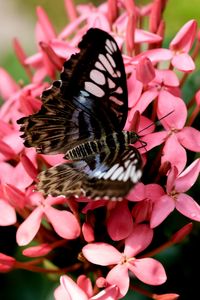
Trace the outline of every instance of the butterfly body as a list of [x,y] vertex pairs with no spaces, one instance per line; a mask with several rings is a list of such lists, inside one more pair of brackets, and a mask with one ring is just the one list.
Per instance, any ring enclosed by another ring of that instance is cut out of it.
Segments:
[[138,140],[137,134],[133,132],[123,131],[127,116],[128,108],[126,77],[121,53],[114,39],[108,33],[96,28],[89,30],[78,45],[80,52],[72,56],[64,65],[60,80],[53,82],[52,86],[42,93],[42,106],[39,112],[27,117],[21,118],[18,122],[21,126],[22,136],[25,140],[24,144],[28,147],[35,147],[38,153],[47,154],[54,154],[63,153],[67,162],[44,171],[39,174],[38,190],[45,195],[50,194],[54,196],[63,195],[67,197],[74,196],[84,196],[94,199],[102,198],[115,200],[124,197],[134,184],[138,182],[142,174],[141,169],[141,155],[135,147],[129,146]]
[[76,160],[83,159],[86,157],[97,154],[98,153],[105,152],[109,153],[115,151],[119,149],[122,151],[122,150],[129,149],[128,148],[130,144],[134,144],[137,140],[138,138],[136,133],[127,131],[124,131],[120,132],[114,132],[107,135],[102,136],[100,139],[95,139],[91,141],[86,141],[74,147],[67,151],[66,155],[63,157],[69,160]]

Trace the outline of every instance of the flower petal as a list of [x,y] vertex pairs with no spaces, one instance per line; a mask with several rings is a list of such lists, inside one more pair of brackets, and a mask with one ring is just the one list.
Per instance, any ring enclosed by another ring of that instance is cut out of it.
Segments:
[[142,259],[136,259],[128,264],[130,270],[134,273],[136,277],[142,281],[147,284],[154,285],[158,285],[163,284],[166,280],[167,279],[165,271],[161,263],[156,260],[152,258],[144,258]]
[[190,189],[196,181],[198,177],[200,170],[200,159],[196,159],[193,163],[184,170],[175,181],[174,185],[177,192],[184,192]]
[[74,215],[70,212],[66,211],[61,211],[50,206],[46,206],[45,209],[45,214],[51,223],[56,233],[60,236],[67,239],[73,239],[77,238],[80,234],[80,227],[78,222]]
[[171,112],[171,114],[161,120],[161,122],[165,129],[182,129],[186,121],[187,115],[187,109],[185,104],[181,98],[177,97],[176,97],[167,91],[166,90],[162,90],[159,94],[158,105],[157,113],[158,115],[159,120],[160,119]]
[[83,247],[82,251],[87,260],[95,264],[105,266],[109,265],[116,264],[121,260],[122,256],[122,255],[117,249],[110,245],[105,243],[92,243]]
[[190,127],[184,127],[181,131],[177,133],[177,136],[180,143],[186,148],[192,151],[199,152],[200,152],[200,131],[194,128]]
[[29,244],[27,243],[31,242],[37,233],[40,227],[41,220],[43,215],[43,210],[41,207],[37,207],[25,220],[18,228],[16,235],[16,239],[19,246],[23,246]]
[[170,44],[170,49],[174,51],[187,52],[191,49],[193,43],[196,35],[197,25],[197,21],[195,20],[191,20],[182,26],[182,27],[178,32]]
[[116,299],[118,299],[122,297],[123,296],[125,296],[128,291],[129,285],[129,281],[130,281],[128,273],[128,268],[127,264],[120,264],[111,269],[106,278],[109,284],[116,285],[119,289],[121,294],[119,298]]
[[[76,299],[84,300],[88,300],[88,298],[84,291],[68,276],[67,275],[63,275],[62,277],[61,275],[60,281],[62,286],[65,290],[69,296],[69,299],[72,300],[78,300]],[[66,299],[68,300],[68,298]],[[58,298],[57,300],[59,300]]]
[[120,298],[118,298],[119,294],[119,289],[116,285],[112,285],[107,288],[103,290],[96,295],[90,298],[90,300],[115,300]]
[[192,72],[195,68],[195,64],[192,58],[186,53],[180,53],[182,54],[175,55],[171,61],[173,66],[179,70],[183,72]]
[[9,226],[15,224],[17,220],[16,215],[15,209],[7,202],[5,200],[1,199],[0,200],[0,210],[1,214],[0,221],[0,226]]
[[164,221],[169,214],[174,210],[175,206],[174,200],[169,196],[167,195],[165,195],[161,197],[159,201],[155,202],[152,212],[150,223],[150,227],[153,228],[154,228]]
[[172,134],[167,140],[163,149],[163,155],[161,159],[161,163],[163,164],[166,162],[170,162],[171,164],[171,166],[176,166],[178,170],[179,173],[183,170],[186,164],[187,158],[185,149],[180,145],[175,134]]
[[138,224],[136,225],[135,225],[132,231],[132,232],[128,238],[126,238],[125,243],[125,247],[124,252],[127,257],[131,257],[136,255],[140,252],[144,250],[151,242],[153,237],[153,231],[148,225],[144,224]]
[[188,195],[181,193],[178,197],[176,203],[176,209],[181,213],[187,217],[191,219],[196,221],[200,221],[200,206],[195,202],[193,198]]
[[133,225],[133,222],[131,214],[127,204],[127,202],[123,201],[119,203],[117,203],[116,207],[112,210],[109,217],[107,221],[107,229],[108,233],[112,239],[112,240],[117,241],[121,240],[125,238],[131,233]]

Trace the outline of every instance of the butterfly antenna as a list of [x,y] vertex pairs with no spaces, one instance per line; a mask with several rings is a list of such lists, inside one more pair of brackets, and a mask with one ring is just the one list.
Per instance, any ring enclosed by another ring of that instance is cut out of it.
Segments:
[[171,111],[155,122],[153,122],[146,127],[139,131],[138,134],[149,128],[154,125],[158,125],[162,119],[166,118],[168,116],[174,112],[174,110]]

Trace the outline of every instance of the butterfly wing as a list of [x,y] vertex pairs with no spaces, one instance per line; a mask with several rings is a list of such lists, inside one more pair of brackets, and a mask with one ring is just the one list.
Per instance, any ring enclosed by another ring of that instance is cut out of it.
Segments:
[[137,148],[130,147],[125,151],[117,150],[108,153],[103,152],[94,156],[87,157],[83,160],[70,163],[65,163],[51,168],[41,173],[40,172],[38,188],[45,195],[51,194],[53,196],[63,195],[67,197],[74,196],[85,196],[96,200],[102,198],[116,200],[126,195],[134,184],[138,182],[142,174],[141,169],[141,158]]
[[49,154],[64,153],[72,147],[87,139],[91,140],[95,138],[99,138],[104,132],[105,134],[123,129],[127,116],[127,95],[126,78],[121,54],[115,41],[109,34],[99,29],[90,29],[79,44],[80,52],[72,56],[69,60],[64,63],[64,67],[61,76],[61,80],[55,81],[51,87],[42,93],[42,106],[39,112],[30,116],[22,118],[17,122],[21,125],[22,136],[25,140],[25,147],[35,147],[39,153]]

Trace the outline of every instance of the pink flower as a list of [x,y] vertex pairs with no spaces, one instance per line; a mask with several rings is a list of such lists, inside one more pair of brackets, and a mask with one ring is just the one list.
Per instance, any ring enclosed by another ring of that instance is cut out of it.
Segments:
[[199,174],[200,170],[200,159],[197,159],[188,167],[180,174],[178,176],[178,169],[174,166],[171,170],[168,176],[166,189],[167,193],[161,197],[159,201],[155,202],[152,213],[151,220],[151,228],[153,228],[161,223],[175,208],[181,213],[187,217],[193,220],[200,221],[200,206],[195,202],[193,198],[185,193],[188,190],[192,187],[196,180]]
[[199,152],[200,150],[200,133],[197,129],[190,127],[184,127],[187,117],[187,109],[185,104],[181,98],[174,96],[163,90],[160,94],[158,100],[158,104],[157,113],[159,119],[170,112],[173,112],[165,118],[161,120],[162,125],[166,131],[163,131],[150,134],[142,138],[147,144],[146,148],[149,150],[158,145],[165,142],[163,149],[163,154],[161,159],[161,163],[169,162],[178,169],[179,173],[183,170],[186,164],[187,158],[186,152],[184,148],[186,148],[192,151]]
[[48,197],[45,200],[40,193],[34,193],[33,198],[34,201],[37,206],[19,227],[16,236],[17,242],[20,246],[25,245],[32,241],[35,236],[39,230],[42,219],[45,216],[52,226],[55,232],[61,237],[67,239],[73,239],[77,238],[80,234],[80,227],[78,222],[74,215],[70,212],[66,210],[59,210],[51,206],[60,203],[64,203],[62,197],[58,198]]
[[65,276],[61,276],[60,281],[61,285],[55,290],[54,295],[56,300],[78,300],[76,299],[83,300],[105,300],[109,299],[111,300],[115,300],[119,299],[118,296],[118,288],[114,285],[112,285],[103,290],[94,296],[93,295],[92,297],[93,293],[91,282],[88,278],[84,275],[79,276],[77,280],[77,285],[69,276],[63,275]]
[[109,284],[114,284],[118,286],[120,290],[121,297],[127,293],[129,286],[129,278],[128,271],[130,271],[139,279],[144,282],[148,284],[154,285],[158,285],[164,283],[166,279],[166,275],[163,266],[159,262],[154,259],[150,258],[143,258],[139,259],[135,258],[136,255],[147,247],[151,243],[153,236],[153,231],[147,225],[143,224],[139,224],[134,226],[133,230],[129,237],[125,239],[125,245],[124,252],[120,253],[117,249],[110,245],[105,243],[92,243],[87,245],[83,247],[82,251],[84,256],[92,263],[104,266],[117,264],[111,269],[107,275],[106,279]]

